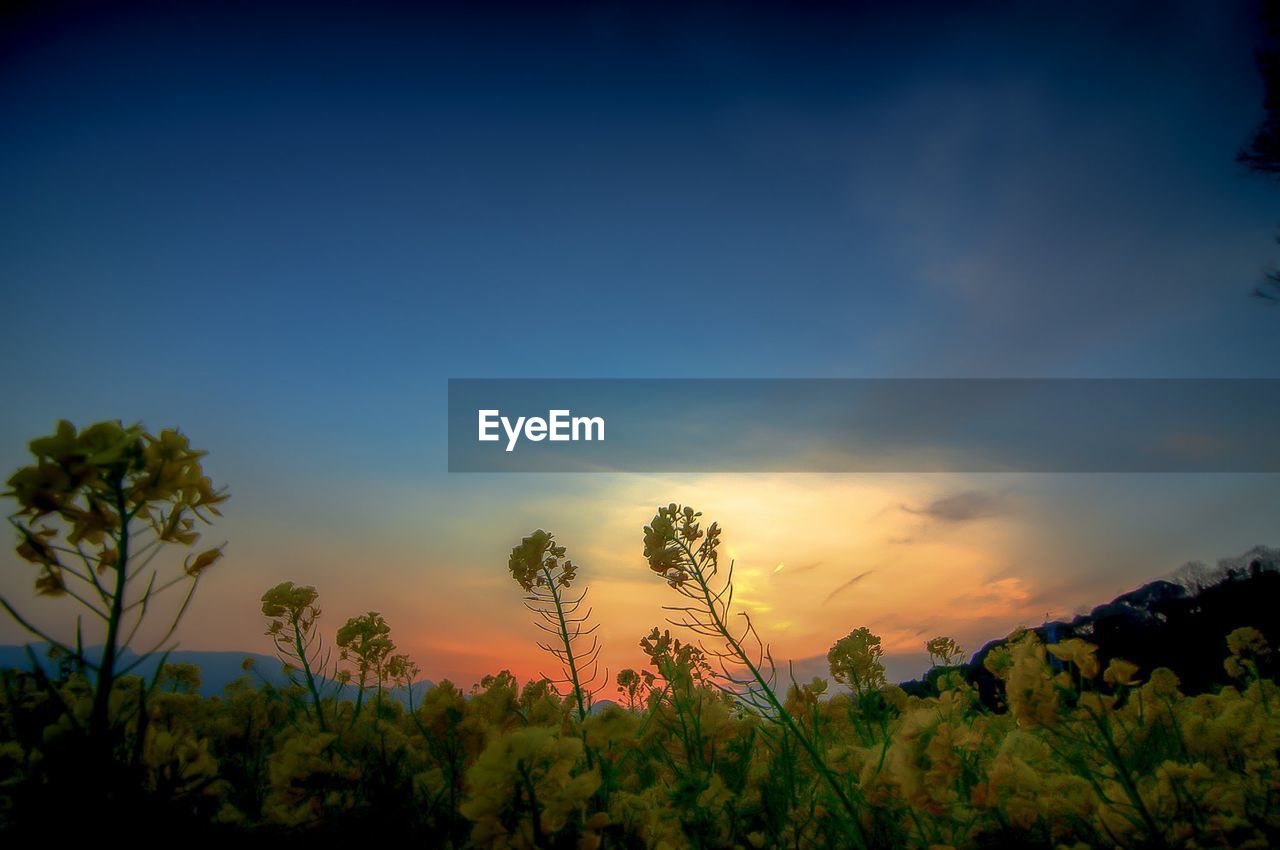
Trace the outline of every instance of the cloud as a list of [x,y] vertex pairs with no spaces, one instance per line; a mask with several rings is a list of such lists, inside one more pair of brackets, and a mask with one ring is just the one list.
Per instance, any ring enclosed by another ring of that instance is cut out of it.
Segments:
[[1012,577],[988,582],[981,587],[970,592],[958,595],[952,599],[952,616],[962,619],[1007,618],[1022,613],[1027,613],[1033,596],[1032,592],[1021,579]]
[[862,572],[838,587],[829,594],[824,601],[824,604],[828,603],[839,594],[856,584],[876,571],[873,569]]
[[938,498],[919,508],[913,508],[903,504],[902,510],[940,523],[965,523],[998,515],[1006,512],[1006,507],[1001,499],[990,494],[977,491],[965,491]]
[[796,566],[792,566],[781,563],[775,569],[775,573],[781,573],[785,570],[787,574],[800,574],[812,571],[822,565],[823,561],[816,561]]

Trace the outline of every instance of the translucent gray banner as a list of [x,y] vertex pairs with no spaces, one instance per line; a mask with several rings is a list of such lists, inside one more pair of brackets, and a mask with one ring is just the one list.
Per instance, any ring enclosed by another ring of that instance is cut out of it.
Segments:
[[449,384],[449,472],[1280,472],[1280,379],[450,379]]

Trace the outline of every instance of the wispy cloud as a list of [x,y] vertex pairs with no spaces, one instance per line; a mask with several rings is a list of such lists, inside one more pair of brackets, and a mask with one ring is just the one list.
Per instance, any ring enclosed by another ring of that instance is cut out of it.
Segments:
[[824,601],[824,604],[828,603],[839,594],[851,587],[876,571],[872,569],[863,572],[839,586],[828,595]]
[[817,561],[795,566],[791,566],[780,562],[775,569],[774,573],[781,573],[785,572],[790,575],[807,573],[817,568],[822,565],[822,561]]
[[904,504],[902,510],[937,522],[953,524],[969,522],[1005,513],[1008,509],[1003,500],[991,494],[972,490],[937,498],[921,507],[914,508]]
[[1018,578],[1011,577],[987,582],[981,587],[959,595],[953,598],[952,603],[954,614],[959,617],[970,618],[1009,617],[1020,613],[1028,613],[1027,605],[1032,596],[1024,581]]

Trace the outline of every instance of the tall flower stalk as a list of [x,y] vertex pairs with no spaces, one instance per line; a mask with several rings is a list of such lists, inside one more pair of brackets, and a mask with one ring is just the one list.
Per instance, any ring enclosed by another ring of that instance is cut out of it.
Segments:
[[599,663],[600,646],[595,635],[598,625],[589,625],[591,609],[581,612],[588,589],[575,592],[570,588],[577,575],[577,567],[566,556],[566,548],[556,544],[552,534],[539,529],[523,539],[511,552],[509,566],[512,576],[526,593],[524,604],[536,616],[535,625],[552,638],[538,642],[539,648],[552,655],[561,664],[562,674],[559,678],[544,677],[558,686],[568,686],[580,720],[587,717],[593,696],[601,682]]
[[776,667],[768,646],[764,643],[746,611],[738,614],[744,624],[738,629],[732,628],[733,563],[721,574],[718,557],[721,529],[713,522],[704,533],[699,522],[701,512],[674,503],[661,508],[644,531],[644,553],[651,569],[668,583],[688,603],[663,608],[678,615],[667,620],[703,638],[700,650],[718,666],[714,684],[735,699],[798,740],[819,775],[858,830],[862,845],[866,844],[859,811],[845,785],[828,766],[816,744],[787,710],[775,691]]
[[321,731],[329,731],[323,709],[322,678],[330,662],[331,651],[325,648],[317,629],[317,621],[321,612],[316,606],[318,594],[314,586],[295,586],[293,582],[287,581],[270,588],[262,597],[262,613],[270,621],[266,634],[271,637],[290,680],[300,671],[302,675],[302,682],[309,696],[316,721]]
[[381,712],[384,683],[389,679],[388,664],[394,656],[395,645],[390,636],[390,627],[377,611],[350,618],[337,632],[336,641],[342,660],[354,665],[356,672],[355,678],[356,694],[355,705],[351,721],[353,725],[360,715],[365,693],[369,689],[371,680],[376,690],[376,711]]

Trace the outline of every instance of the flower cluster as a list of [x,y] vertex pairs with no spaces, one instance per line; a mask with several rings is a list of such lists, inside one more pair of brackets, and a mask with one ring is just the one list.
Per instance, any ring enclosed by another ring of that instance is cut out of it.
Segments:
[[545,531],[538,529],[513,548],[509,560],[508,568],[516,582],[527,592],[554,584],[560,587],[569,587],[576,576],[576,566],[565,558],[566,548],[555,543],[553,535]]
[[644,528],[644,555],[652,571],[666,578],[673,588],[682,585],[690,579],[692,570],[715,566],[721,529],[714,522],[704,533],[698,520],[702,513],[673,503],[665,507],[659,507],[651,523]]

